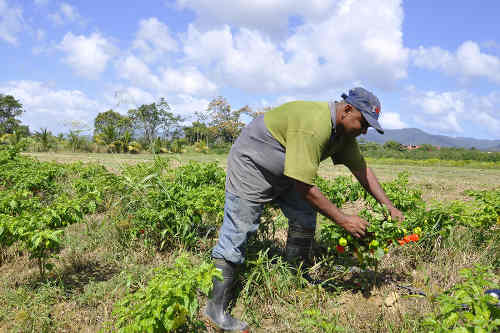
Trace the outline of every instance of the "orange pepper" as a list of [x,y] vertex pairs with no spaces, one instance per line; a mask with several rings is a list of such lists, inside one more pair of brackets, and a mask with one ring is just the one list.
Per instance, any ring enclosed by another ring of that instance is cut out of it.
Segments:
[[420,239],[419,238],[418,234],[413,234],[409,236],[409,239],[414,242],[416,242]]

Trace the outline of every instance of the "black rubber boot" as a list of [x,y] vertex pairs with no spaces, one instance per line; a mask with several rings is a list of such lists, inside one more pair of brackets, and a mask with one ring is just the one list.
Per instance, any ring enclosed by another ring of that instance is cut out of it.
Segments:
[[310,254],[312,246],[312,242],[314,238],[315,230],[311,228],[307,228],[297,224],[290,224],[288,231],[286,247],[286,258],[289,263],[293,264],[297,264],[303,263],[303,266],[306,267],[310,265]]
[[248,329],[248,324],[233,317],[232,317],[227,310],[232,296],[231,289],[232,289],[235,276],[236,265],[223,259],[215,259],[215,267],[222,271],[223,280],[214,279],[213,283],[214,285],[210,298],[205,309],[205,315],[213,321],[219,328],[230,331],[242,331]]
[[314,239],[315,229],[305,227],[295,224],[289,224],[286,247],[286,258],[289,263],[297,268],[301,265],[302,277],[306,279],[310,283],[315,285],[323,282],[321,280],[313,279],[308,273],[303,271],[311,267],[312,263],[310,258],[311,254],[312,244]]

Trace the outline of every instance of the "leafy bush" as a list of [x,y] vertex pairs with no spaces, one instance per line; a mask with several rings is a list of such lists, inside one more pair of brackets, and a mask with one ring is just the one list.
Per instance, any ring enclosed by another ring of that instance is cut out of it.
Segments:
[[[189,248],[197,245],[199,237],[214,234],[218,226],[222,222],[224,201],[224,183],[225,175],[224,170],[213,163],[205,164],[192,162],[186,165],[175,168],[170,168],[170,160],[157,157],[154,163],[147,164],[145,163],[125,168],[122,174],[129,189],[122,199],[126,204],[121,209],[122,216],[129,220],[129,223],[124,224],[121,218],[120,225],[127,225],[128,235],[146,237],[154,241],[161,250],[176,245],[181,245]],[[122,233],[127,237],[127,232]]]
[[115,305],[113,314],[118,318],[115,325],[119,332],[171,332],[183,328],[190,333],[195,328],[200,329],[204,327],[203,323],[196,319],[199,309],[198,296],[198,290],[205,295],[208,295],[213,287],[212,280],[215,277],[222,279],[222,274],[214,265],[204,262],[200,264],[190,263],[185,255],[181,255],[176,261],[173,268],[160,268],[156,270],[155,275],[145,288],[128,295]]
[[486,267],[477,266],[472,269],[463,269],[460,273],[464,280],[446,292],[436,297],[437,304],[439,308],[438,314],[432,314],[427,317],[424,323],[424,327],[431,333],[462,332],[496,332],[500,327],[500,309],[496,305],[499,300],[494,297],[484,293],[485,289],[497,286],[494,284],[495,275],[489,271]]

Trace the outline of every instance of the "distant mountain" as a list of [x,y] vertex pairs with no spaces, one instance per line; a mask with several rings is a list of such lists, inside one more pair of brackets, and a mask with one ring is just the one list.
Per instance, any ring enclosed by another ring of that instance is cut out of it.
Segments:
[[454,137],[430,134],[416,128],[407,128],[401,129],[385,130],[385,134],[381,135],[374,130],[369,130],[367,134],[359,137],[361,139],[381,144],[391,140],[407,145],[432,144],[430,145],[445,147],[455,147],[470,148],[474,147],[481,150],[488,151],[500,151],[500,140],[488,140],[460,137]]

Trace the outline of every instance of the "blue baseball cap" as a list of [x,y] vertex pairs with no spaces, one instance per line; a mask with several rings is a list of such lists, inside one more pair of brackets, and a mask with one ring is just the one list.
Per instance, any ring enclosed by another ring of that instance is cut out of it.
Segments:
[[369,91],[361,87],[357,87],[349,90],[349,95],[345,94],[341,95],[345,102],[353,106],[360,111],[363,116],[367,122],[381,134],[384,134],[384,131],[381,127],[378,121],[381,109],[380,103],[377,97]]

